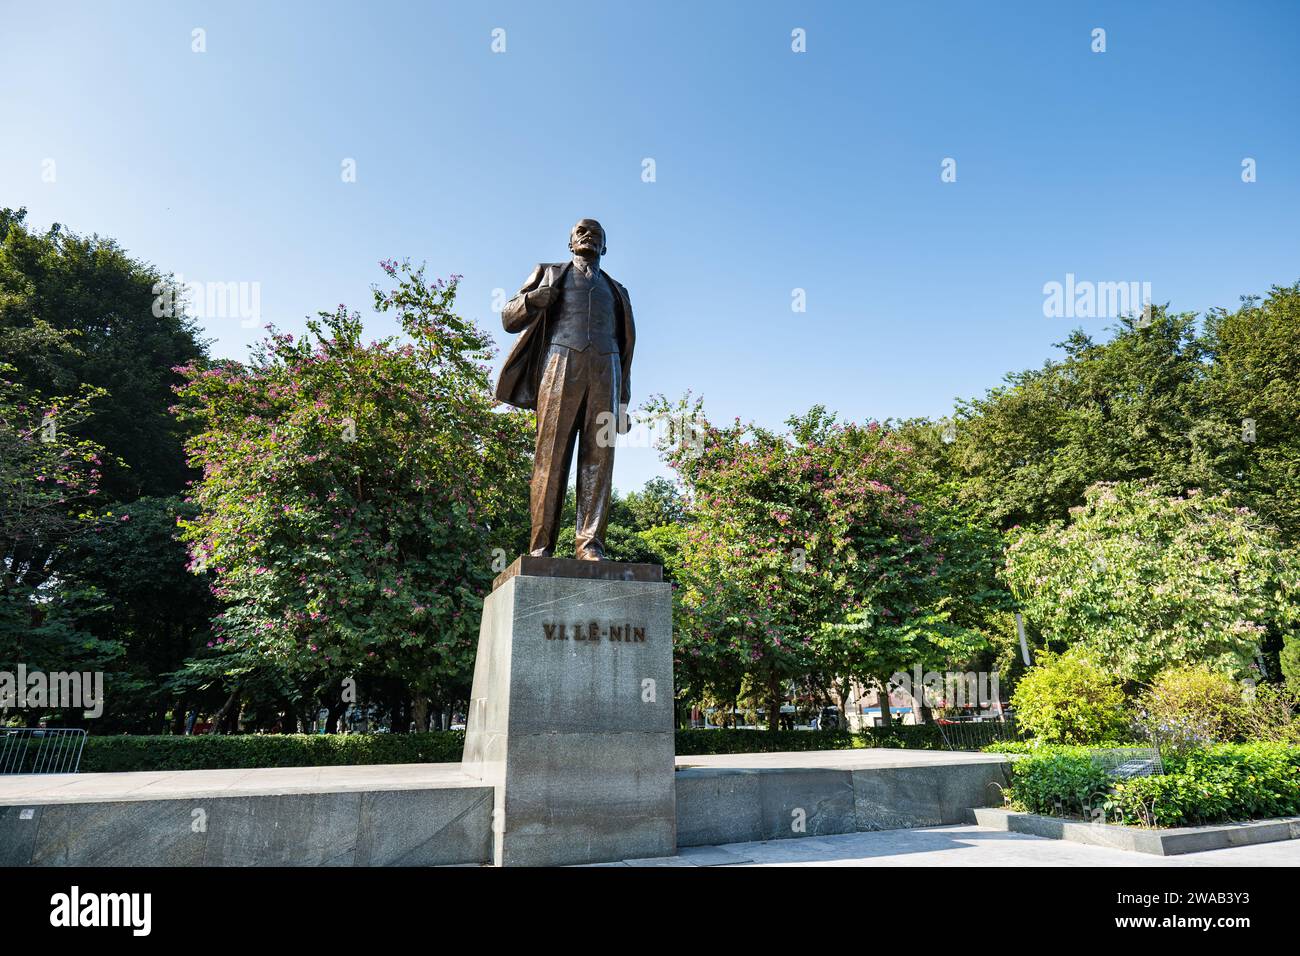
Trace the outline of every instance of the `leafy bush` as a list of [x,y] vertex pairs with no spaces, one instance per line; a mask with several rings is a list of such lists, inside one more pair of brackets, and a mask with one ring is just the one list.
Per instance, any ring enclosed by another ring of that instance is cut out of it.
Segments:
[[1008,797],[1017,809],[1055,816],[1083,816],[1131,825],[1174,827],[1290,816],[1300,813],[1300,748],[1276,744],[1221,744],[1168,757],[1163,775],[1111,781],[1093,759],[1088,747],[1037,747],[1012,762]]
[[1229,676],[1203,665],[1169,667],[1161,672],[1139,700],[1140,727],[1165,750],[1179,752],[1213,743],[1231,741],[1242,736],[1247,708],[1242,686]]
[[984,752],[1020,755],[1033,753],[1042,749],[1042,745],[1032,741],[1023,741],[1001,740],[990,743],[980,749]]
[[1012,763],[1009,796],[1016,807],[1029,812],[1059,816],[1087,815],[1107,802],[1111,783],[1103,768],[1095,762],[1086,748],[1042,747]]
[[1300,635],[1293,631],[1284,636],[1282,649],[1279,654],[1279,662],[1289,690],[1294,694],[1300,694]]
[[1154,826],[1173,827],[1300,815],[1300,748],[1274,744],[1222,744],[1170,759],[1166,765],[1166,775],[1126,780],[1115,785],[1113,799],[1118,812],[1125,822]]
[[1063,654],[1042,653],[1037,664],[1022,677],[1012,697],[1012,702],[1018,724],[1037,739],[1049,744],[1087,744],[1112,742],[1127,734],[1127,721],[1123,709],[1124,697],[1117,679],[1080,648],[1072,648]]
[[1300,746],[1300,718],[1296,715],[1300,706],[1300,690],[1265,684],[1253,688],[1253,693],[1248,695],[1242,723],[1244,737],[1251,742],[1270,742]]

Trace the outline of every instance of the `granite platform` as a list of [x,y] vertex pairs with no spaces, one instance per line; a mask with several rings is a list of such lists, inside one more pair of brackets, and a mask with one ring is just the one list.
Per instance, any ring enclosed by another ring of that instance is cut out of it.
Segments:
[[[368,766],[11,776],[0,777],[0,866],[417,866],[491,863],[493,788],[465,773],[459,763]],[[885,749],[676,757],[676,841],[681,847],[963,823],[972,807],[999,806],[1006,768],[999,755]]]

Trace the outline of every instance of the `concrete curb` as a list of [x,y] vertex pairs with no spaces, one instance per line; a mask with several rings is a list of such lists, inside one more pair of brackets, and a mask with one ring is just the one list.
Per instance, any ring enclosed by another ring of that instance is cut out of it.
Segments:
[[1071,820],[994,808],[974,808],[969,811],[969,820],[983,827],[1072,842],[1162,856],[1178,855],[1231,847],[1252,845],[1300,838],[1300,817],[1180,828],[1155,829]]

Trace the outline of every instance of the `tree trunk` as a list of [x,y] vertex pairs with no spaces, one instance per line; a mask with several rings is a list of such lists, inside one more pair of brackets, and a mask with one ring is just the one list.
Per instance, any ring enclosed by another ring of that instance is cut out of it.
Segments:
[[222,725],[224,720],[239,697],[239,689],[237,686],[230,694],[226,701],[213,719],[211,733],[220,735],[222,732]]
[[[848,705],[851,683],[848,678],[833,681],[832,685],[835,692],[836,700],[832,702],[836,706],[838,729],[850,732],[852,728],[849,718]],[[819,715],[817,726],[821,727],[821,720]]]
[[768,689],[767,702],[769,721],[769,732],[778,732],[780,728],[781,704],[784,696],[780,693],[780,682],[774,677],[769,683]]
[[878,684],[878,701],[881,712],[881,727],[887,730],[892,728],[893,719],[890,707],[889,692],[887,681],[880,681]]
[[416,694],[413,699],[412,704],[412,714],[415,725],[415,732],[427,731],[428,727],[429,700],[424,694]]

